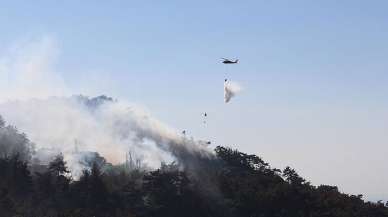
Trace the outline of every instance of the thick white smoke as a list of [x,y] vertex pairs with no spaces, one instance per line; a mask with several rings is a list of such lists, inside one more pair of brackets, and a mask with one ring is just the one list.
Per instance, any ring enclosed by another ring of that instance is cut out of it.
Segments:
[[25,132],[36,145],[37,153],[41,153],[45,150],[55,153],[62,152],[73,170],[80,171],[82,166],[78,161],[80,153],[97,152],[112,163],[120,163],[124,162],[126,154],[130,150],[141,156],[145,163],[152,167],[159,166],[161,161],[182,160],[182,154],[189,154],[205,156],[211,156],[205,146],[197,142],[187,140],[176,131],[168,127],[143,110],[126,103],[122,103],[102,97],[90,99],[81,96],[67,97],[53,97],[46,99],[37,99],[8,102],[0,104],[0,112],[9,123],[19,127],[21,131]]
[[227,103],[239,92],[241,91],[241,87],[238,83],[227,80],[225,80],[224,85],[224,102]]
[[106,97],[91,98],[80,96],[67,97],[70,93],[79,94],[76,90],[72,90],[66,86],[64,80],[54,69],[52,65],[52,58],[57,52],[52,39],[48,38],[43,39],[16,46],[0,58],[0,113],[8,123],[14,125],[27,134],[36,145],[36,157],[43,161],[47,160],[51,153],[63,153],[71,169],[75,173],[79,172],[82,168],[79,158],[81,153],[97,152],[112,163],[124,162],[128,151],[135,152],[148,166],[153,167],[159,166],[161,161],[177,160],[187,167],[193,166],[197,158],[213,156],[202,143],[186,139],[175,130],[162,123],[141,108],[124,102],[119,102]]

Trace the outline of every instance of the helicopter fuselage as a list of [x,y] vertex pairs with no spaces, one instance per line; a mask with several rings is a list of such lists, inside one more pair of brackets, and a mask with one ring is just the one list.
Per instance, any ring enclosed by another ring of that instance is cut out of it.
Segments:
[[225,64],[234,64],[238,63],[238,60],[235,61],[225,60],[222,62]]

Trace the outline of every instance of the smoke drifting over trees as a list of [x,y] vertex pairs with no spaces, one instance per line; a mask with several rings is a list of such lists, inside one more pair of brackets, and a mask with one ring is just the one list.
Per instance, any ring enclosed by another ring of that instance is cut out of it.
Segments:
[[19,158],[24,161],[28,161],[31,159],[34,149],[34,144],[32,144],[24,133],[20,133],[16,128],[16,127],[11,126],[7,126],[6,127],[5,122],[1,116],[0,117],[0,157],[3,158],[8,158],[17,154]]
[[[150,126],[145,125],[140,132],[139,140],[147,138],[160,143],[160,149],[171,153],[176,162],[162,163],[158,167],[150,168],[140,166],[132,152],[123,163],[111,163],[97,152],[77,150],[72,154],[66,153],[75,165],[75,158],[81,170],[76,180],[72,176],[70,164],[62,153],[51,156],[46,164],[33,158],[40,155],[34,152],[34,147],[25,134],[21,133],[14,127],[8,125],[1,117],[0,132],[0,216],[14,217],[19,216],[59,217],[64,216],[84,217],[88,216],[103,217],[126,217],[130,216],[149,217],[207,217],[249,217],[256,216],[277,217],[281,216],[294,217],[348,217],[388,217],[388,208],[381,202],[376,203],[364,202],[361,195],[349,195],[341,193],[335,186],[314,186],[298,175],[294,169],[287,167],[283,171],[271,167],[258,156],[246,154],[232,149],[219,146],[213,152],[192,141],[180,140],[174,137],[164,137],[156,130],[150,132]],[[99,99],[108,100],[104,97],[91,99],[80,97],[83,104],[94,107],[101,106]],[[133,124],[129,129],[138,129],[139,125]],[[42,147],[36,143],[37,148]]]
[[61,153],[69,164],[69,167],[74,176],[78,176],[84,167],[79,162],[91,152],[96,152],[100,154],[112,163],[119,163],[124,162],[126,154],[130,150],[136,153],[137,157],[142,159],[143,163],[150,167],[157,167],[163,161],[180,161],[183,166],[193,167],[198,159],[203,157],[212,158],[212,153],[203,143],[185,138],[144,111],[132,105],[122,103],[105,96],[90,98],[83,96],[75,96],[71,97],[54,97],[46,99],[41,99],[7,102],[0,104],[0,112],[14,125],[25,131],[36,144],[36,152],[34,158],[46,164],[48,157]]

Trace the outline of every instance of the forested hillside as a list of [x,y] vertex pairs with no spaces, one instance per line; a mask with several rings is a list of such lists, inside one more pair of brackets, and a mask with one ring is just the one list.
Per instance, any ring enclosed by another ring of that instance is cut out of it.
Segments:
[[388,209],[384,203],[364,202],[361,195],[350,195],[339,192],[336,186],[314,186],[298,175],[294,169],[288,167],[283,170],[273,168],[258,156],[246,154],[233,149],[219,146],[215,149],[215,158],[198,165],[195,172],[189,171],[178,162],[163,164],[157,169],[142,169],[142,167],[129,167],[125,165],[111,165],[98,155],[88,162],[80,177],[72,177],[63,157],[60,153],[46,165],[39,165],[33,160],[34,146],[24,134],[0,119],[0,216],[9,217],[19,216],[31,217],[93,217],[219,217],[379,217],[388,216]]

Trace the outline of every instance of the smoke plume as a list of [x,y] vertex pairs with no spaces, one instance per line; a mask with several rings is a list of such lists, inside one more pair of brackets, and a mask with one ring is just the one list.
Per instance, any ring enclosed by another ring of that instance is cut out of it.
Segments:
[[202,158],[211,158],[212,154],[202,143],[187,139],[171,128],[162,123],[143,110],[133,105],[116,101],[104,96],[93,98],[82,96],[75,96],[71,97],[53,97],[46,99],[36,99],[8,102],[0,104],[0,112],[9,123],[18,127],[21,131],[25,132],[36,145],[37,153],[36,158],[44,160],[39,154],[50,152],[54,154],[63,153],[65,158],[70,164],[70,168],[78,172],[82,170],[82,165],[76,160],[81,153],[97,152],[107,159],[110,163],[123,163],[127,152],[131,150],[141,157],[150,167],[158,167],[161,162],[174,160],[180,163],[185,167],[192,167]]
[[213,154],[203,142],[185,138],[176,130],[159,121],[142,108],[123,101],[118,101],[106,96],[91,98],[82,95],[68,96],[78,91],[67,86],[60,73],[56,71],[53,63],[59,51],[54,40],[48,36],[41,39],[24,42],[11,47],[8,51],[0,56],[0,113],[9,124],[16,127],[27,134],[29,139],[36,144],[33,158],[45,163],[55,154],[62,153],[74,175],[83,169],[84,163],[79,163],[93,152],[98,153],[113,164],[124,162],[129,150],[133,153],[149,167],[158,167],[161,162],[177,161],[185,169],[195,169],[196,165],[203,159],[213,158]]

